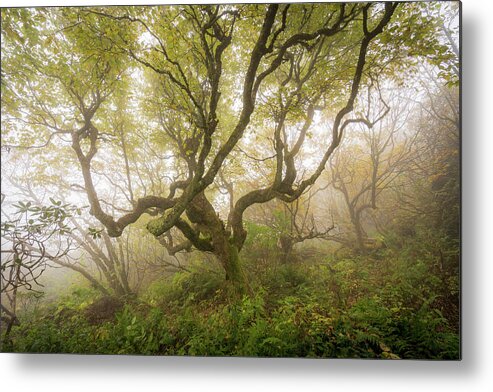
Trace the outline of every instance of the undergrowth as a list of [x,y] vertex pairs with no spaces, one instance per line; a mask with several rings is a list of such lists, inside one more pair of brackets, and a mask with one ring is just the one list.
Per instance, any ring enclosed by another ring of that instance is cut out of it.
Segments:
[[10,341],[4,345],[3,351],[23,352],[223,356],[368,358],[402,358],[459,359],[459,342],[458,327],[451,324],[437,305],[443,283],[423,259],[411,263],[388,252],[383,254],[326,260],[322,263],[282,264],[274,263],[261,274],[261,279],[252,281],[253,295],[230,299],[224,289],[224,280],[217,271],[196,266],[189,272],[180,272],[169,278],[152,283],[143,295],[115,310],[111,318],[96,324],[89,322],[87,315],[92,304],[98,301],[98,294],[91,290],[78,288],[55,304],[51,305],[13,330]]

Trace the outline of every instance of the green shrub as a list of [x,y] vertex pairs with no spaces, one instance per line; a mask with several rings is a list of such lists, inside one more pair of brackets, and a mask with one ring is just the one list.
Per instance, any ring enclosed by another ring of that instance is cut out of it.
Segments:
[[182,271],[164,280],[157,280],[150,285],[143,297],[145,301],[152,305],[170,306],[175,305],[179,306],[191,303],[196,303],[213,297],[221,288],[224,282],[224,277],[219,268],[213,269],[206,269],[200,265],[193,265],[189,271]]

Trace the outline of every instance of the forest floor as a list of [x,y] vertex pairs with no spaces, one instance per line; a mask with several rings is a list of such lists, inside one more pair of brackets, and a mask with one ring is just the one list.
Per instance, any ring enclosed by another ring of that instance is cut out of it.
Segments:
[[124,300],[101,296],[91,288],[80,286],[73,288],[69,294],[49,303],[44,303],[22,314],[20,326],[14,327],[10,337],[3,345],[2,351],[17,352],[170,355],[280,357],[379,358],[394,359],[460,359],[458,275],[437,270],[432,258],[417,257],[413,259],[409,254],[383,249],[364,256],[319,257],[287,264],[262,262],[258,259],[245,262],[244,267],[251,279],[252,295],[232,299],[220,271],[208,269],[200,262],[194,263],[190,272],[180,272],[152,283],[136,298]]

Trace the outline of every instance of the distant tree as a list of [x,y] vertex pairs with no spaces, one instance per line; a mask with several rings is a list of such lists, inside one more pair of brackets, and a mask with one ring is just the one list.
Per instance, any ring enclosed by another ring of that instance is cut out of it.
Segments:
[[413,234],[422,228],[432,230],[434,234],[447,239],[449,245],[458,250],[458,246],[460,223],[460,130],[459,97],[457,89],[444,86],[439,86],[433,89],[429,89],[427,98],[421,105],[415,126],[421,130],[415,146],[414,158],[411,164],[411,170],[406,175],[402,185],[395,189],[396,200],[403,208],[403,212],[400,221],[403,226],[410,228]]
[[359,123],[359,127],[354,130],[348,140],[331,159],[329,176],[331,186],[342,195],[343,204],[347,212],[354,236],[350,238],[334,238],[361,251],[374,246],[374,239],[368,237],[364,224],[368,211],[376,211],[383,193],[394,186],[399,177],[407,170],[411,170],[411,164],[415,157],[415,145],[419,132],[408,127],[413,107],[410,103],[410,98],[398,100],[394,99],[388,103],[384,100],[379,90],[373,98],[369,89],[368,97],[365,103],[366,111]]
[[289,262],[293,255],[293,251],[295,246],[309,240],[319,239],[324,240],[328,240],[332,239],[332,232],[335,226],[333,220],[327,220],[327,217],[322,217],[317,213],[312,206],[312,200],[317,193],[322,188],[318,188],[317,191],[312,190],[307,196],[298,199],[291,203],[282,203],[280,212],[276,210],[274,224],[278,234],[278,247],[280,251],[280,260],[284,263]]

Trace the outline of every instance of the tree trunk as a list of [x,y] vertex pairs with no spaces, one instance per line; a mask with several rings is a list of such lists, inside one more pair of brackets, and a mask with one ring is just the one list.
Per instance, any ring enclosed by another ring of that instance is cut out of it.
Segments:
[[217,249],[214,253],[219,260],[225,271],[225,278],[227,283],[231,286],[232,292],[235,295],[243,295],[248,293],[249,289],[248,283],[241,265],[238,249],[233,245],[229,243],[229,238],[226,237],[220,241],[224,243],[222,249]]
[[246,278],[241,266],[238,247],[232,243],[230,232],[225,229],[225,225],[216,213],[213,207],[202,192],[194,198],[191,205],[187,210],[187,215],[192,223],[196,224],[202,233],[209,235],[212,243],[212,251],[221,264],[225,271],[225,276],[226,280],[230,285],[234,294],[244,294],[249,291]]
[[353,225],[355,229],[356,238],[356,242],[358,251],[363,252],[364,252],[365,248],[365,243],[364,239],[365,237],[364,232],[361,225],[359,221],[355,221],[354,220]]
[[213,252],[219,260],[225,271],[225,278],[228,283],[231,283],[234,293],[242,295],[247,292],[247,281],[241,266],[239,254],[239,250],[235,245],[231,243],[229,234],[225,229],[223,224],[216,215],[214,215],[217,221],[211,225],[212,229],[210,231],[214,250]]
[[348,206],[350,215],[351,222],[353,226],[356,237],[356,246],[353,246],[355,250],[363,254],[365,250],[365,240],[366,234],[361,223],[361,217],[362,209],[357,210],[349,204]]
[[[15,285],[12,292],[10,299],[10,310],[1,304],[2,313],[6,313],[9,318],[7,322],[7,325],[5,333],[2,339],[2,348],[10,343],[11,343],[10,336],[11,331],[14,325],[19,325],[20,323],[17,317],[17,293],[19,281],[19,278],[22,262],[17,263],[15,277]],[[15,253],[15,258],[18,259],[17,253]]]
[[293,249],[294,243],[293,239],[288,235],[282,234],[281,234],[279,238],[279,243],[281,252],[280,259],[281,263],[285,264],[288,263]]

